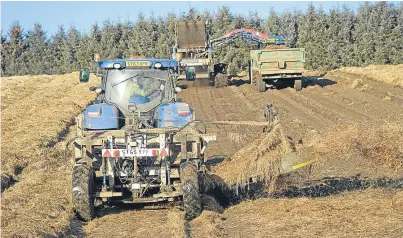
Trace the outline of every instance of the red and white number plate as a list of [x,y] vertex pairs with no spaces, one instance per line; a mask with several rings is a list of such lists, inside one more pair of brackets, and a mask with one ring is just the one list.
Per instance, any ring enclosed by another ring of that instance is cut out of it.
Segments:
[[105,157],[131,157],[135,156],[138,157],[159,156],[168,156],[169,152],[167,148],[162,149],[146,148],[135,148],[133,149],[102,149],[102,156]]

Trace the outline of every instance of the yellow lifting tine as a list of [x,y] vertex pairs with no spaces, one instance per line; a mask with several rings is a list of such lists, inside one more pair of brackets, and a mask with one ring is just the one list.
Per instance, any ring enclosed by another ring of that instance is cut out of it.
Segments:
[[317,161],[317,159],[313,159],[308,161],[292,166],[293,171],[294,170],[296,170],[301,168],[312,164]]

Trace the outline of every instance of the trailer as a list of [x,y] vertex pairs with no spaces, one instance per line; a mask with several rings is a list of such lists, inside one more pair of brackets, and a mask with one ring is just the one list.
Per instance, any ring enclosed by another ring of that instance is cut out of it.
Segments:
[[293,84],[296,91],[300,91],[302,88],[302,72],[304,68],[305,58],[305,50],[302,48],[279,48],[275,49],[252,50],[250,53],[249,70],[249,78],[252,85],[254,85],[259,92],[264,92],[268,86],[272,85],[275,86]]

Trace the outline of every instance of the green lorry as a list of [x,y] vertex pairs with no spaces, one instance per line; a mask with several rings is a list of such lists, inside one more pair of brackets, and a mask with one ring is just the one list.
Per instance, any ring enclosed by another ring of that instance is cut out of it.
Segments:
[[271,85],[277,87],[289,84],[293,84],[296,91],[302,90],[302,73],[305,61],[305,49],[301,48],[290,48],[282,47],[278,48],[255,50],[251,50],[250,54],[249,69],[249,78],[253,86],[260,92],[265,92],[267,85]]

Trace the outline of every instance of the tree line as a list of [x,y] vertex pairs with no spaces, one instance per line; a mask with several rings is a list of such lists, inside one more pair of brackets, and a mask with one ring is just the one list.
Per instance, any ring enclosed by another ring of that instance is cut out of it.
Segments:
[[[179,15],[169,13],[165,16],[151,16],[146,18],[144,14],[140,13],[135,22],[127,21],[114,23],[106,19],[101,25],[94,23],[89,33],[82,33],[72,26],[67,29],[63,26],[59,26],[58,31],[49,37],[40,24],[34,24],[33,29],[25,31],[18,22],[14,22],[7,32],[1,31],[1,76],[33,74],[60,74],[72,72],[84,67],[90,67],[93,71],[96,66],[93,60],[94,53],[100,53],[103,58],[122,58],[134,55],[141,55],[152,58],[171,58],[173,48],[175,44],[175,23],[179,20],[211,20],[213,38],[219,37],[234,29],[241,28],[252,28],[268,34],[282,35],[285,39],[288,47],[306,48],[306,68],[316,70],[330,70],[345,66],[365,66],[371,64],[403,64],[403,4],[380,2],[371,3],[365,2],[355,11],[345,6],[338,8],[334,8],[326,12],[311,5],[304,12],[296,10],[279,13],[271,9],[266,19],[262,19],[256,12],[250,12],[245,15],[231,13],[229,7],[222,7],[214,12],[200,12],[196,9],[192,9]],[[248,63],[249,52],[255,45],[251,42],[245,42],[240,40],[232,44],[216,48],[215,52],[220,61],[227,63],[229,72],[246,71]]]

